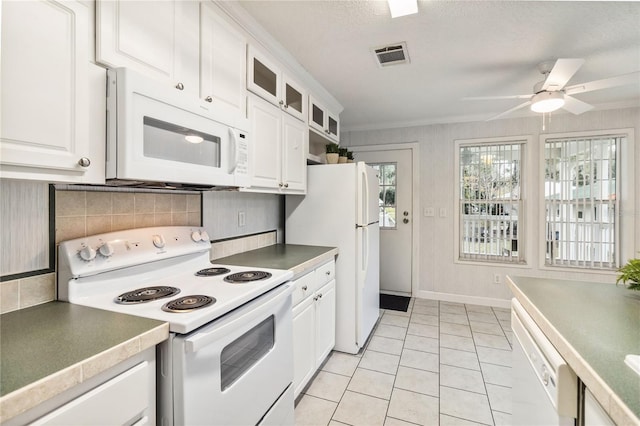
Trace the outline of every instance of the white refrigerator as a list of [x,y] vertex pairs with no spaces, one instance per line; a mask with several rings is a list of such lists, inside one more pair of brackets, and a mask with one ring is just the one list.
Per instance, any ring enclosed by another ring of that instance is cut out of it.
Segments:
[[286,197],[285,208],[286,220],[285,237],[286,243],[337,247],[339,251],[336,261],[336,350],[354,354],[363,347],[379,316],[379,188],[377,171],[363,162],[330,165],[307,166],[307,194],[303,196],[290,195]]

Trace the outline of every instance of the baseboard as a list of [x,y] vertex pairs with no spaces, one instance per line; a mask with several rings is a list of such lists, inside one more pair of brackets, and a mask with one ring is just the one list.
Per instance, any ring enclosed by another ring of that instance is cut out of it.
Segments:
[[419,291],[417,296],[418,298],[431,299],[459,303],[471,304],[495,307],[510,309],[511,305],[510,299],[502,299],[473,296],[428,291]]

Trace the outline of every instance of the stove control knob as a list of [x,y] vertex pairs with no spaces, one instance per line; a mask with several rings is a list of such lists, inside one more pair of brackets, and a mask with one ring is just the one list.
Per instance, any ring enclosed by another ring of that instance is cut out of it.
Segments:
[[198,242],[202,240],[202,236],[200,232],[196,231],[193,231],[191,234],[191,238],[194,242]]
[[200,234],[201,238],[201,240],[205,242],[209,242],[210,240],[210,238],[207,232],[203,230]]
[[152,239],[153,243],[154,246],[158,248],[163,248],[165,245],[165,241],[162,235],[156,234],[158,235],[153,235]]
[[107,258],[113,255],[114,251],[112,246],[108,243],[105,242],[105,243],[100,246],[98,250],[99,254]]
[[82,248],[79,252],[79,256],[85,261],[91,261],[95,259],[96,255],[96,251],[92,248],[88,246]]

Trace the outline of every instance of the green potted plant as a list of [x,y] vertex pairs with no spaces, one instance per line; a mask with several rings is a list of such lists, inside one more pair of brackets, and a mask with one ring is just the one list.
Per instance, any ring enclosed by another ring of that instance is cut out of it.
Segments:
[[334,164],[338,163],[339,159],[339,148],[338,144],[332,143],[330,143],[326,145],[326,151],[327,163],[330,164]]
[[619,274],[615,284],[621,283],[627,286],[627,289],[640,291],[640,259],[631,259],[622,267],[618,271]]
[[338,163],[346,163],[347,161],[347,155],[348,149],[346,148],[339,148],[339,158]]
[[352,163],[354,162],[354,158],[353,153],[352,151],[347,151],[347,161],[348,163]]

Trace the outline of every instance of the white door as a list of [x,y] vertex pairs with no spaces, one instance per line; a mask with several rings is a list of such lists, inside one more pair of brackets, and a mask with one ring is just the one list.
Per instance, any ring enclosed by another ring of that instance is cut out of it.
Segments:
[[[282,186],[285,191],[306,191],[307,171],[306,158],[308,150],[308,126],[304,123],[286,114],[282,114],[282,160]],[[255,160],[260,161],[259,157]]]
[[380,292],[390,294],[411,295],[412,271],[412,216],[413,208],[412,191],[412,151],[408,149],[369,151],[360,151],[356,149],[355,157],[359,161],[363,161],[379,170],[380,198]]

